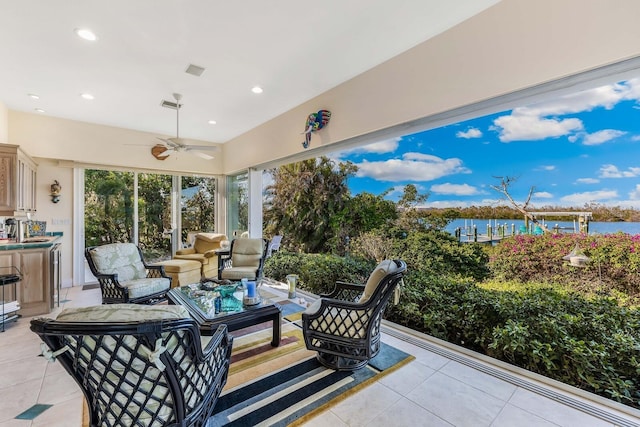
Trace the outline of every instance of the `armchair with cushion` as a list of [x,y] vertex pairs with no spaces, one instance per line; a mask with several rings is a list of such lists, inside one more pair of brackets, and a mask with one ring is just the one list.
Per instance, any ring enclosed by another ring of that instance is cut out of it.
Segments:
[[100,246],[89,247],[85,249],[85,256],[92,273],[99,282],[102,293],[102,304],[125,303],[154,304],[166,300],[166,292],[171,288],[171,278],[166,275],[163,267],[159,265],[147,265],[143,258],[141,250],[133,243],[113,243]]
[[177,250],[174,259],[194,260],[201,262],[201,277],[211,277],[215,275],[218,268],[218,257],[216,251],[221,248],[221,242],[227,240],[226,235],[214,233],[197,233],[192,247],[183,249]]
[[117,304],[92,307],[64,309],[56,319],[36,318],[31,321],[31,330],[40,336],[43,356],[51,362],[58,361],[77,383],[84,394],[89,410],[89,422],[91,426],[203,426],[212,414],[219,395],[227,380],[233,338],[229,336],[225,325],[220,325],[209,341],[202,341],[197,323],[182,306],[144,306],[129,304]]
[[400,260],[385,260],[380,263],[370,275],[365,285],[338,282],[332,294],[321,295],[302,315],[303,333],[307,349],[318,351],[317,359],[325,366],[338,370],[354,370],[364,367],[370,359],[376,356],[380,349],[380,324],[387,304],[406,271],[406,263]]
[[218,279],[226,279],[236,281],[245,278],[252,280],[256,280],[262,276],[262,270],[267,251],[268,241],[262,238],[240,238],[232,240],[229,252],[220,255],[219,260]]

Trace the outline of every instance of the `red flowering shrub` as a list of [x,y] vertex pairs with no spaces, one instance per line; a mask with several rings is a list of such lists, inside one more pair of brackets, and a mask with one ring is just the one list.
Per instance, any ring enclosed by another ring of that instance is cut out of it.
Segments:
[[[640,235],[631,235],[623,233],[601,235],[571,234],[519,235],[505,239],[490,250],[489,267],[496,278],[518,281],[522,283],[531,281],[561,283],[582,292],[618,296],[622,293],[638,303],[640,299]],[[582,267],[576,267],[563,258],[573,251],[577,245],[590,260]]]

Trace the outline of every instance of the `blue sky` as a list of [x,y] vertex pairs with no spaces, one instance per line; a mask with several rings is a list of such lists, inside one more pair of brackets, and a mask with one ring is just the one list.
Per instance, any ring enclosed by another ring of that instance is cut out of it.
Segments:
[[489,186],[499,184],[498,176],[516,177],[517,181],[511,185],[511,195],[519,202],[524,202],[531,186],[535,187],[532,206],[567,206],[584,207],[585,203],[595,203],[613,206],[640,208],[640,79],[633,79],[482,117],[337,153],[332,157],[338,160],[350,160],[360,168],[357,176],[348,180],[352,195],[365,191],[375,194],[394,188],[389,198],[396,200],[405,184],[415,184],[421,192],[430,193],[426,206],[432,207],[462,207],[504,203],[498,193]]

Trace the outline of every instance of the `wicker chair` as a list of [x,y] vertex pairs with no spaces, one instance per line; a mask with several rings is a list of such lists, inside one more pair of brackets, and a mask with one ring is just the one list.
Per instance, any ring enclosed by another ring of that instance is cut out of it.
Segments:
[[406,264],[399,260],[385,260],[379,264],[369,277],[366,285],[352,284],[337,282],[333,293],[322,295],[302,315],[303,331],[306,347],[318,352],[317,358],[325,366],[338,370],[354,370],[364,367],[370,359],[378,354],[380,347],[380,323],[389,300],[406,271]]
[[214,407],[227,379],[233,338],[227,334],[226,326],[222,324],[204,347],[197,324],[182,306],[145,306],[129,304],[117,304],[64,310],[56,320],[39,318],[31,320],[31,330],[41,337],[43,356],[50,361],[57,360],[74,379],[83,391],[89,409],[90,425],[119,427],[140,426],[204,426],[214,412]]
[[229,251],[219,253],[218,262],[218,279],[226,279],[236,281],[245,278],[252,280],[256,280],[261,277],[265,258],[267,253],[268,241],[262,238],[239,238],[232,241]]
[[171,287],[171,278],[166,275],[162,265],[147,265],[143,258],[141,250],[133,243],[114,243],[105,245],[85,248],[85,256],[92,273],[98,280],[102,293],[102,304],[124,303],[155,304],[166,300],[166,293]]

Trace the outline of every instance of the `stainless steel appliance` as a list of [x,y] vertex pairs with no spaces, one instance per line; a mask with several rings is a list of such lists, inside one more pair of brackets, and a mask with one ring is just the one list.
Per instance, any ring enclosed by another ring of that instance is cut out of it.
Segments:
[[7,234],[7,238],[10,239],[15,239],[18,230],[15,218],[7,218],[5,221],[5,229]]

